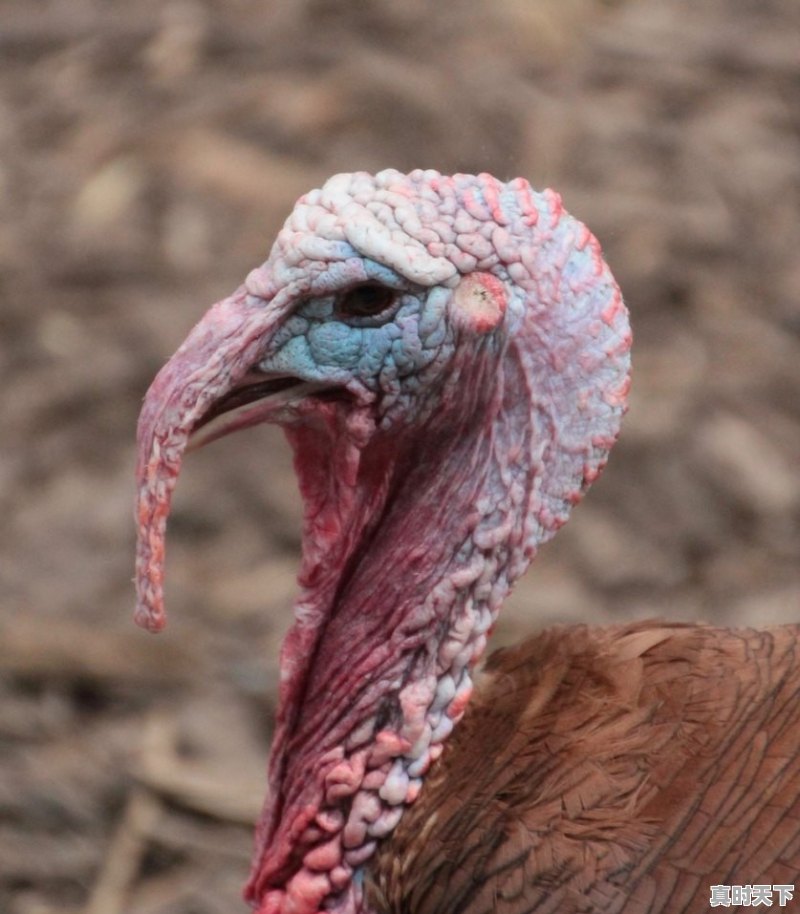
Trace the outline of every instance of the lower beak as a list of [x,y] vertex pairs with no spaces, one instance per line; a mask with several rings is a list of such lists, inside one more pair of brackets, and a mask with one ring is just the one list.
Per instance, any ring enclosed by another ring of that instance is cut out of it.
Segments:
[[265,422],[283,408],[311,394],[321,386],[289,376],[270,375],[251,370],[239,384],[213,404],[209,410],[196,421],[190,432],[185,453],[197,450],[213,441],[239,430]]

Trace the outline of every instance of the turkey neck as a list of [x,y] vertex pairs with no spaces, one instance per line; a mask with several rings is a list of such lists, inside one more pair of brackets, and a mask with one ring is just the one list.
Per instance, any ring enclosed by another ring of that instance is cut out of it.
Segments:
[[[408,786],[403,803],[415,799],[423,774],[464,709],[470,690],[469,669],[483,651],[488,631],[509,585],[509,564],[523,564],[521,520],[514,511],[525,501],[525,399],[504,391],[511,359],[503,372],[489,344],[486,357],[455,369],[424,425],[386,433],[375,427],[361,407],[346,413],[334,407],[287,429],[305,507],[300,597],[281,654],[281,682],[276,734],[270,763],[270,794],[261,824],[250,891],[253,898],[288,879],[313,840],[291,844],[287,831],[314,839],[314,817],[330,805],[325,793],[326,774],[342,759],[354,759],[355,777],[377,785],[392,767],[404,767]],[[352,798],[363,786],[353,783],[357,790],[340,798],[337,811],[348,822]]]

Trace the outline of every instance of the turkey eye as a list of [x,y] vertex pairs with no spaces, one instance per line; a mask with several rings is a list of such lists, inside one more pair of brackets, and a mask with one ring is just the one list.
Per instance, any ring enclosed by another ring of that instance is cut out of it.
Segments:
[[337,304],[337,311],[343,316],[361,317],[374,316],[386,310],[394,301],[397,294],[396,290],[377,283],[368,283],[353,288],[343,293]]

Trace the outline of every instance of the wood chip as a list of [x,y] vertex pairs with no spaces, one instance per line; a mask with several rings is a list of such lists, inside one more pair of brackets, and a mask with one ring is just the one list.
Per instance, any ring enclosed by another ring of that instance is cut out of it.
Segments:
[[121,914],[125,910],[128,892],[138,872],[151,832],[161,813],[160,803],[154,796],[138,786],[131,791],[128,801],[83,914]]
[[228,771],[180,758],[176,751],[177,734],[172,720],[160,715],[153,715],[145,729],[141,762],[135,774],[140,783],[156,793],[186,808],[222,821],[251,826],[256,822],[262,807],[264,792],[264,782],[233,779]]
[[144,636],[131,625],[130,631],[123,633],[58,618],[26,617],[17,615],[0,623],[0,672],[38,680],[63,681],[90,680],[108,684],[116,683],[135,686],[173,684],[184,680],[190,673],[190,663],[184,651],[174,643]]

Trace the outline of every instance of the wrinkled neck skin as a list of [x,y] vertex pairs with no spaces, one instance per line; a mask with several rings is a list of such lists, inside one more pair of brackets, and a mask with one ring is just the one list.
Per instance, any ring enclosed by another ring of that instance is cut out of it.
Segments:
[[278,722],[270,764],[270,793],[258,831],[256,855],[246,895],[262,914],[327,911],[362,912],[361,870],[380,838],[392,832],[406,804],[416,799],[427,767],[439,756],[446,738],[463,713],[471,690],[470,669],[483,652],[491,625],[512,581],[524,570],[534,550],[524,529],[536,480],[531,405],[518,391],[526,389],[513,349],[500,358],[495,339],[487,340],[481,356],[455,365],[425,429],[382,431],[372,426],[366,407],[337,408],[288,429],[305,506],[301,592],[282,652]]

